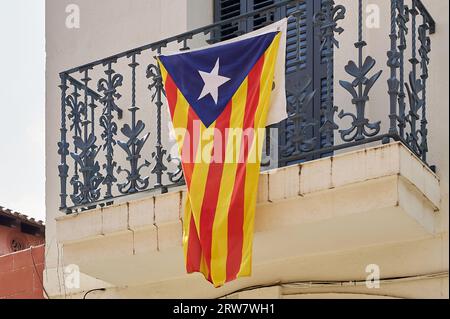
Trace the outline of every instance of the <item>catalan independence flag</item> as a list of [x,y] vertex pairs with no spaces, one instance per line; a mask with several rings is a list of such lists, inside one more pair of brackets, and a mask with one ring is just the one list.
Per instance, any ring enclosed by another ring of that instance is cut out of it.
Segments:
[[273,31],[231,42],[212,46],[202,49],[168,55],[160,55],[158,59],[188,191],[183,224],[183,242],[187,273],[201,272],[216,288],[239,277],[251,276],[252,260],[252,245],[257,191],[264,134],[274,86],[274,76],[282,32]]

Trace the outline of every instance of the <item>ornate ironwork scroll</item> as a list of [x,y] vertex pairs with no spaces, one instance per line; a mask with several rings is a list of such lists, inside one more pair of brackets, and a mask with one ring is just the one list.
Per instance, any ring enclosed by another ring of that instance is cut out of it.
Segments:
[[324,120],[320,130],[321,135],[324,137],[324,147],[331,147],[334,143],[334,131],[340,128],[335,121],[335,115],[338,111],[338,107],[334,106],[332,93],[333,89],[334,47],[339,48],[339,43],[335,37],[335,33],[340,34],[345,30],[343,28],[338,26],[338,21],[344,19],[346,11],[345,7],[341,5],[336,6],[334,0],[325,0],[322,4],[322,11],[315,15],[314,19],[316,24],[320,27],[321,31],[322,45],[320,49],[326,61],[327,76],[326,77],[326,89],[325,100],[323,104],[322,109]]
[[[77,205],[86,204],[93,202],[99,199],[101,194],[99,188],[103,178],[100,172],[100,167],[99,163],[96,159],[98,153],[100,149],[96,144],[97,138],[94,133],[94,129],[91,124],[95,121],[95,103],[89,103],[89,95],[87,89],[91,80],[89,76],[89,67],[81,71],[84,75],[82,81],[84,84],[84,101],[79,102],[80,107],[78,108],[79,112],[77,115],[81,124],[82,133],[74,135],[74,140],[75,152],[71,152],[70,154],[79,169],[82,176],[82,180],[79,179],[78,174],[76,174],[77,179],[73,178],[71,182],[76,190],[71,196],[72,202]],[[80,95],[78,94],[74,102],[75,104]]]
[[140,137],[145,128],[144,121],[136,119],[136,112],[140,109],[136,105],[136,69],[139,65],[136,60],[136,56],[141,52],[135,52],[128,57],[132,59],[129,65],[132,74],[131,79],[132,83],[131,84],[131,107],[128,109],[131,114],[131,125],[125,123],[121,130],[123,136],[127,137],[127,141],[117,141],[118,145],[126,152],[127,156],[126,160],[129,162],[130,169],[124,169],[120,165],[117,170],[118,174],[126,172],[127,176],[125,182],[117,185],[119,192],[123,194],[134,193],[147,188],[149,184],[149,177],[142,177],[140,172],[142,168],[150,166],[150,162],[146,160],[139,166],[139,161],[141,158],[141,152],[150,135],[150,133],[145,134],[144,136]]
[[396,22],[398,30],[398,35],[399,43],[398,48],[400,57],[399,58],[399,82],[398,105],[398,123],[399,135],[401,139],[405,139],[406,117],[406,104],[405,100],[406,96],[405,89],[405,52],[407,48],[407,41],[406,37],[408,33],[408,28],[407,24],[409,21],[409,8],[404,4],[404,0],[396,0],[397,8],[397,13]]
[[287,124],[292,127],[287,132],[286,145],[282,147],[281,154],[282,157],[289,157],[298,155],[302,153],[312,151],[315,147],[317,141],[317,137],[308,138],[306,132],[309,129],[318,124],[310,119],[311,118],[306,115],[307,109],[311,104],[315,91],[309,91],[312,79],[308,79],[300,84],[297,80],[297,83],[287,90],[288,95],[287,100],[287,107],[289,123]]
[[363,59],[363,49],[367,44],[363,39],[363,31],[362,0],[358,0],[358,41],[354,44],[358,51],[358,60],[357,64],[353,61],[349,61],[344,70],[354,78],[353,82],[343,81],[339,81],[340,85],[350,93],[352,97],[352,102],[356,107],[356,115],[352,113],[341,111],[338,118],[351,117],[353,121],[350,128],[344,130],[340,130],[341,137],[345,142],[360,141],[368,137],[376,136],[380,131],[380,126],[381,122],[370,123],[368,118],[365,115],[366,104],[369,100],[369,93],[373,86],[381,75],[382,71],[379,71],[368,78],[368,73],[372,70],[376,63],[375,59],[369,56]]
[[428,71],[428,66],[430,62],[429,54],[431,51],[431,40],[429,36],[430,27],[428,23],[427,17],[422,12],[421,14],[423,21],[418,30],[418,37],[420,44],[419,52],[420,60],[421,73],[422,87],[421,106],[422,110],[421,119],[421,124],[419,133],[421,138],[420,150],[422,157],[422,159],[425,163],[427,160],[428,144],[428,131],[427,124],[428,126],[427,113],[427,80],[429,76]]
[[152,173],[156,175],[156,182],[154,186],[156,188],[163,188],[162,178],[165,171],[167,171],[167,168],[164,164],[164,159],[167,153],[162,144],[162,131],[161,133],[162,125],[162,96],[165,95],[161,73],[158,67],[154,64],[150,64],[147,68],[147,78],[151,80],[151,82],[147,88],[153,93],[151,97],[156,106],[156,143],[155,150],[152,154],[155,163],[153,168]]
[[67,206],[67,185],[68,171],[69,167],[67,164],[67,157],[69,153],[69,144],[67,141],[66,113],[66,93],[68,88],[67,77],[66,73],[60,75],[61,82],[60,86],[61,92],[61,115],[60,138],[60,142],[58,142],[58,153],[60,156],[60,163],[58,166],[59,175],[60,179],[60,209],[65,209]]
[[103,113],[100,119],[100,124],[103,129],[101,136],[104,141],[103,148],[106,152],[106,163],[102,166],[106,174],[102,183],[107,187],[105,198],[113,198],[112,187],[117,180],[114,174],[114,170],[118,163],[114,159],[114,147],[116,144],[116,137],[118,128],[115,119],[114,114],[117,113],[118,117],[122,118],[122,111],[116,103],[116,100],[120,99],[121,95],[117,91],[118,87],[122,86],[123,80],[123,76],[117,73],[112,67],[117,61],[114,59],[103,63],[107,68],[104,72],[106,74],[106,78],[100,79],[98,83],[98,91],[103,92],[103,96],[101,99],[101,103],[103,103],[104,107]]

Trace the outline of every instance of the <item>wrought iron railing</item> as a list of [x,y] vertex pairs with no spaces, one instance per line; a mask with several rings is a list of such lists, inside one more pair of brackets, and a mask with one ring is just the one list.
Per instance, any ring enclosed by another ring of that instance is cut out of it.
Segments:
[[[380,82],[381,68],[371,56],[364,57],[364,49],[367,45],[363,37],[363,0],[358,0],[358,14],[354,17],[346,17],[346,9],[332,0],[320,0],[320,7],[313,12],[308,1],[302,0],[278,1],[264,8],[111,56],[61,73],[61,138],[58,144],[60,187],[60,209],[68,213],[110,204],[122,197],[146,191],[167,192],[169,188],[184,184],[180,161],[172,150],[175,143],[169,136],[168,121],[161,75],[154,59],[155,55],[164,51],[183,50],[217,42],[224,27],[232,27],[236,36],[243,33],[241,26],[251,19],[263,20],[259,27],[271,23],[281,11],[290,16],[289,27],[290,36],[295,39],[306,37],[304,32],[313,32],[311,39],[318,37],[320,62],[325,71],[323,77],[318,81],[294,72],[294,80],[288,78],[288,119],[278,125],[279,139],[278,162],[283,165],[329,155],[338,150],[374,142],[401,141],[426,163],[428,150],[427,135],[427,86],[430,45],[430,35],[436,31],[434,21],[420,0],[391,0],[390,24],[391,32],[387,63],[390,73],[387,85]],[[340,88],[350,93],[355,112],[345,112],[335,105],[333,98],[335,65],[333,59],[338,43],[337,36],[344,32],[339,23],[344,19],[357,18],[358,38],[356,43],[357,59],[348,63],[344,69],[353,80],[339,80]],[[390,128],[383,133],[380,119],[372,120],[367,117],[367,103],[373,85],[385,85],[390,107],[385,111]],[[288,55],[292,58],[288,66],[289,70],[307,68],[304,43],[298,41],[289,43]],[[346,127],[339,120],[350,118],[350,125]],[[314,115],[310,112],[314,107],[319,111]]]

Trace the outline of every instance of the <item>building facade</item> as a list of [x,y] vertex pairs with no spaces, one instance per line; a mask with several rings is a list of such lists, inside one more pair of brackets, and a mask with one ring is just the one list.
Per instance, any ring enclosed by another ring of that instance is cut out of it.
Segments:
[[0,207],[0,299],[44,299],[43,278],[45,244],[45,228],[42,221],[37,221],[22,214]]
[[33,246],[39,246],[45,243],[45,227],[43,221],[37,221],[32,218],[28,218],[26,215],[15,212],[0,206],[0,256],[5,255],[27,249]]
[[[128,1],[46,0],[47,87],[46,98],[46,268],[44,282],[49,298],[82,298],[88,290],[103,288],[89,294],[90,298],[393,298],[448,298],[448,60],[440,58],[448,53],[448,2],[427,0],[341,1],[322,0],[292,1],[138,0]],[[198,274],[185,275],[181,241],[184,203],[186,191],[170,132],[166,102],[154,56],[159,53],[196,48],[249,32],[284,17],[289,17],[286,72],[289,118],[270,130],[259,186],[255,226],[253,275],[215,289]]]

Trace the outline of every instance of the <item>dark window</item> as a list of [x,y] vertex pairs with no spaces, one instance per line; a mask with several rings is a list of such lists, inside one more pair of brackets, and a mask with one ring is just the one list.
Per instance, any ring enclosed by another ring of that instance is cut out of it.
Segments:
[[0,226],[12,227],[14,225],[15,221],[15,219],[13,218],[8,218],[10,217],[0,215]]
[[32,235],[39,235],[41,231],[40,228],[35,226],[24,223],[22,223],[21,226],[21,231],[24,233]]

